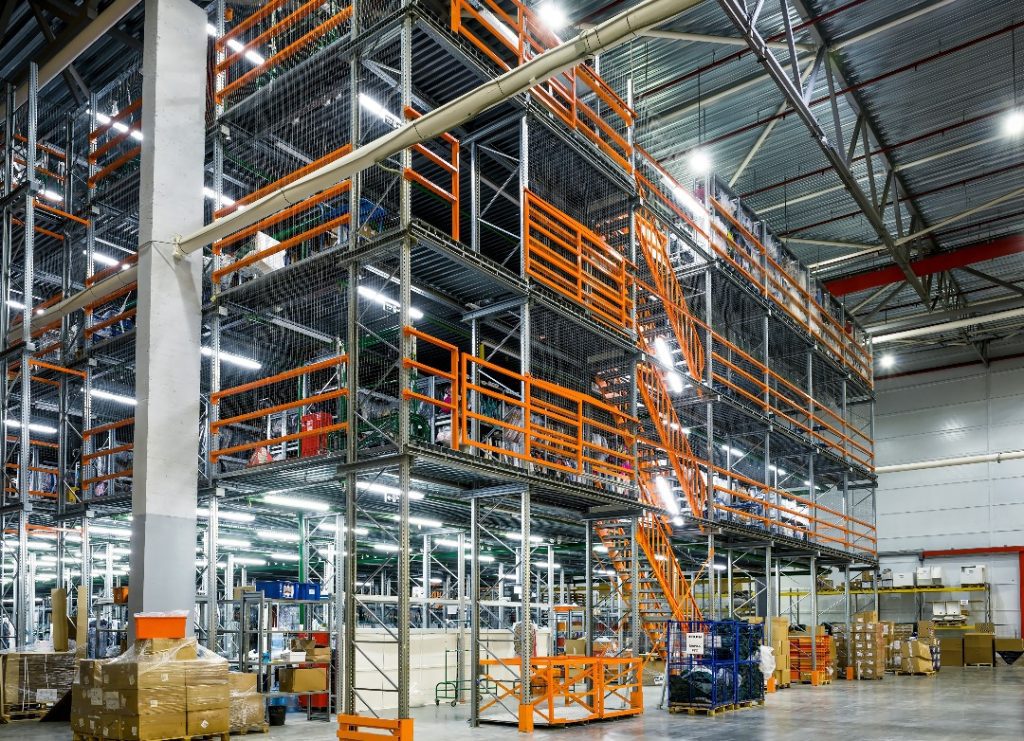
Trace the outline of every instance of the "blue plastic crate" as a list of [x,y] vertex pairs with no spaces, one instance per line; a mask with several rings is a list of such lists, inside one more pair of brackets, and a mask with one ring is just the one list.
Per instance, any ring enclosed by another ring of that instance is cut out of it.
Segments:
[[257,580],[255,583],[255,590],[264,594],[267,599],[300,599],[300,586],[297,582],[281,581],[261,581]]
[[299,592],[297,599],[318,601],[321,597],[321,586],[319,583],[307,582],[298,584]]

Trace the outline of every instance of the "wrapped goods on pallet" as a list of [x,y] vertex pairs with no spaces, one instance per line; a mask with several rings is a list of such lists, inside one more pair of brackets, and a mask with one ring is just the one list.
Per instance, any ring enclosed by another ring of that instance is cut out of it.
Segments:
[[789,617],[772,617],[770,621],[770,638],[776,661],[774,675],[777,687],[784,687],[790,685],[790,653],[789,630]]
[[855,622],[852,626],[850,641],[850,664],[854,671],[855,679],[878,679],[883,677],[886,670],[887,653],[886,626],[879,622]]
[[197,644],[195,638],[154,638],[138,640],[123,656],[107,661],[81,661],[72,695],[71,723],[73,732],[84,736],[131,741],[228,734],[230,696],[227,661]]
[[265,724],[265,699],[263,694],[258,691],[257,674],[230,672],[228,676],[229,700],[229,729],[231,733],[243,732],[261,727]]
[[7,717],[35,713],[55,704],[71,689],[75,672],[75,652],[58,652],[40,650],[35,651],[16,651],[2,655],[2,714]]
[[930,674],[934,672],[932,652],[930,644],[916,639],[911,639],[902,643],[900,671],[905,674]]
[[667,692],[670,707],[712,710],[729,706],[763,703],[765,679],[761,669],[761,646],[763,635],[763,625],[728,620],[724,621],[692,621],[669,624],[668,658],[667,662],[668,680]]

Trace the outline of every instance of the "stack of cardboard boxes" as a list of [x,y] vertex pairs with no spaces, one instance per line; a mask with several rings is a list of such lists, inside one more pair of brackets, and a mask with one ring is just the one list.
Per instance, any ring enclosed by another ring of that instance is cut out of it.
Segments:
[[926,675],[934,673],[934,669],[931,644],[921,640],[913,638],[902,642],[900,652],[901,661],[900,666],[900,673],[905,674]]
[[773,674],[777,688],[788,687],[790,683],[790,668],[789,617],[772,617],[770,626],[771,644],[776,662],[776,668]]
[[995,666],[995,637],[994,632],[973,632],[965,633],[963,637],[963,662],[965,666],[984,665]]
[[886,633],[887,627],[880,623],[875,612],[861,612],[854,616],[849,643],[849,666],[853,668],[855,679],[883,679],[886,668],[888,642]]
[[258,691],[256,674],[230,672],[228,676],[229,698],[229,729],[231,733],[245,732],[251,730],[265,727],[265,700],[263,695]]
[[149,639],[138,641],[124,656],[109,661],[85,660],[80,662],[77,680],[72,687],[72,730],[78,734],[127,741],[138,741],[229,733],[229,691],[227,661],[206,651],[200,657],[195,639]]
[[54,704],[64,697],[71,687],[75,672],[75,656],[73,652],[11,652],[0,656],[2,679],[0,683],[0,712],[6,716],[35,712],[40,709]]

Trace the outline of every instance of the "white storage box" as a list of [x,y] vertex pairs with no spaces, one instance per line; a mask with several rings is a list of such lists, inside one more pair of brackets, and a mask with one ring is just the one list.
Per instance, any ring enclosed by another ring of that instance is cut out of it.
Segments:
[[933,586],[941,586],[943,583],[943,578],[942,567],[934,566],[930,567],[931,577],[931,581]]
[[960,582],[961,586],[976,585],[982,585],[986,583],[985,572],[985,566],[981,565],[976,565],[972,566],[965,566],[961,567],[961,575]]
[[933,618],[944,617],[947,615],[946,606],[946,602],[936,602],[932,604],[932,614]]
[[893,588],[907,588],[915,586],[914,580],[915,574],[912,572],[893,572],[892,579],[892,584]]
[[915,572],[915,581],[917,586],[926,587],[932,585],[931,572],[928,567],[918,567]]

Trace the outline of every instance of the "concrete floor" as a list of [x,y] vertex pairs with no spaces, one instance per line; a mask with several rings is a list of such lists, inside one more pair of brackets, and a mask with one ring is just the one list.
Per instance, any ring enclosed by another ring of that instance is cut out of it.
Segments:
[[[474,731],[466,725],[467,710],[462,707],[420,708],[415,710],[415,737],[421,741],[491,740],[501,738],[599,739],[605,741],[623,741],[627,739],[766,740],[804,741],[845,737],[853,741],[865,739],[987,741],[1024,739],[1024,666],[993,669],[946,668],[933,677],[887,677],[883,681],[840,681],[827,687],[796,686],[769,696],[766,707],[733,712],[712,718],[674,715],[658,710],[656,692],[647,693],[648,711],[641,717],[556,730],[539,730],[531,736],[520,735],[514,728],[491,724]],[[308,722],[291,715],[284,727],[272,729],[270,736],[252,736],[253,741],[261,739],[326,740],[336,738],[334,723]],[[68,726],[23,722],[0,727],[0,739],[39,741],[71,738]]]

